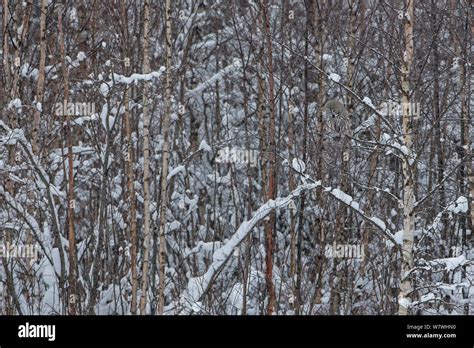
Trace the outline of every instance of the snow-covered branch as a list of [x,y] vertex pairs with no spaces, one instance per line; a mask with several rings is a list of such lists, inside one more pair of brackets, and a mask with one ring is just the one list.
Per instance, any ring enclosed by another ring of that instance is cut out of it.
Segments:
[[[328,187],[321,185],[321,181],[317,181],[308,176],[309,175],[304,174],[301,168],[304,167],[302,161],[292,161],[300,164],[291,166],[289,168],[301,176],[304,182],[308,182],[317,183],[322,188],[323,192],[326,192],[335,198],[335,199],[351,208],[353,211],[373,225],[377,228],[378,234],[385,238],[389,240],[399,249],[399,245],[396,241],[394,234],[387,228],[385,223],[381,219],[377,217],[373,217],[366,215],[362,209],[360,208],[359,203],[354,200],[353,197],[342,191],[340,189]],[[288,163],[287,158],[283,162]]]
[[[252,218],[243,222],[227,243],[215,251],[213,255],[213,261],[206,272],[201,276],[192,278],[189,280],[187,288],[181,296],[179,302],[184,308],[179,311],[182,313],[189,313],[195,305],[205,293],[232,254],[234,249],[240,245],[245,238],[259,222],[263,219],[272,211],[276,209],[285,207],[291,200],[305,192],[312,190],[320,186],[320,182],[316,182],[309,184],[304,184],[298,187],[287,196],[273,200],[269,200],[254,213]],[[176,306],[172,305],[170,311]]]

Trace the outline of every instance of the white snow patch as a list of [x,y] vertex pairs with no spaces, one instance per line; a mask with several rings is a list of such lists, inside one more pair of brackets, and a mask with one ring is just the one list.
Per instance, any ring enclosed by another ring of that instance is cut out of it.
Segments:
[[77,58],[76,58],[78,62],[80,62],[84,60],[85,58],[86,60],[86,54],[82,51],[81,51],[77,54]]
[[335,82],[339,82],[341,78],[338,74],[334,73],[330,73],[332,74],[329,74],[329,79],[333,80]]
[[366,97],[364,97],[363,100],[364,103],[369,106],[373,108],[375,108],[375,107],[372,102],[370,98]]
[[167,180],[168,182],[171,178],[180,173],[180,172],[185,170],[185,166],[181,165],[180,165],[175,168],[171,170],[167,176]]
[[332,55],[328,54],[323,54],[322,59],[326,61],[331,61],[332,59]]
[[22,103],[20,99],[18,98],[12,99],[9,103],[7,108],[10,109],[14,108],[19,109],[23,108],[22,107]]
[[465,257],[464,255],[459,255],[461,256],[456,257],[437,259],[430,261],[429,264],[433,265],[437,265],[441,264],[445,266],[447,271],[450,271],[455,269],[469,262]]
[[452,203],[448,206],[447,211],[449,211],[457,214],[458,213],[466,213],[468,210],[468,201],[466,197],[462,196],[460,196],[456,201]]
[[100,87],[100,91],[103,96],[106,97],[107,97],[107,96],[109,92],[109,87],[106,83],[102,83]]
[[202,140],[199,146],[199,150],[202,150],[206,152],[211,152],[212,149],[211,148],[205,140]]
[[306,166],[304,161],[298,158],[294,158],[292,162],[292,165],[293,169],[294,169],[300,173],[304,173]]

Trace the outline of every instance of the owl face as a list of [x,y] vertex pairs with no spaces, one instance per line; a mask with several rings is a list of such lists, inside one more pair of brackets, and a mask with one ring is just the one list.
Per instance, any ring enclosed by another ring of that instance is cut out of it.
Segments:
[[339,138],[344,135],[348,131],[349,127],[349,121],[346,115],[336,111],[332,110],[328,110],[326,113],[327,129],[330,133],[330,137],[331,136],[335,138]]
[[324,107],[326,122],[327,126],[326,130],[330,133],[329,135],[335,138],[341,137],[343,135],[348,131],[349,127],[349,117],[346,109],[342,103],[336,100],[329,100]]

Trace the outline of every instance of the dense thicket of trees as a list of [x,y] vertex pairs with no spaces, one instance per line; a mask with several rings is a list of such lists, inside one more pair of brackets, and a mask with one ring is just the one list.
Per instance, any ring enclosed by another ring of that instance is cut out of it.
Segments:
[[[474,314],[473,230],[474,224],[474,190],[472,98],[472,17],[470,1],[266,0],[22,1],[2,0],[2,29],[0,101],[0,220],[2,252],[0,272],[0,314]],[[26,256],[26,246],[36,251]]]

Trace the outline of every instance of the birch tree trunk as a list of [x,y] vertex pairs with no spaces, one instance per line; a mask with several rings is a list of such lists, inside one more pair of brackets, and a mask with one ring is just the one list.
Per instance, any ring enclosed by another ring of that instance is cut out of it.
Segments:
[[[142,277],[142,283],[140,303],[140,314],[146,314],[146,307],[148,284],[149,252],[150,234],[150,148],[150,137],[149,133],[150,123],[150,118],[148,106],[148,82],[145,82],[143,92],[143,151],[144,195],[144,237],[143,254]],[[143,73],[146,74],[150,72],[149,59],[149,33],[150,7],[149,0],[144,0],[144,7],[143,54]]]
[[406,11],[404,15],[404,28],[405,48],[403,56],[402,73],[402,105],[403,117],[402,121],[403,139],[404,146],[406,147],[406,152],[402,162],[403,178],[403,205],[404,209],[403,224],[402,267],[401,272],[401,279],[399,299],[399,315],[408,315],[410,302],[409,298],[413,289],[409,271],[413,268],[414,212],[414,202],[413,161],[412,146],[413,118],[410,112],[410,90],[409,75],[414,52],[413,33],[414,9],[414,0],[405,0],[406,7]]

